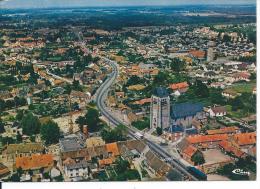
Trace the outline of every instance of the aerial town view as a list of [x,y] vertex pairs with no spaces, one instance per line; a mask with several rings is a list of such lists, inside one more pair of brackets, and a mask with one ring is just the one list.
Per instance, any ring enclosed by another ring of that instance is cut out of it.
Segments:
[[[222,0],[217,4],[190,4],[187,0],[182,1],[176,0],[180,4],[170,6],[153,4],[146,5],[136,4],[98,4],[85,0],[91,4],[62,4],[62,0],[46,1],[0,0],[0,182],[58,182],[139,181],[227,181],[256,180],[256,74],[257,70],[256,57],[256,1],[234,0],[230,5]],[[110,1],[97,0],[98,3]]]

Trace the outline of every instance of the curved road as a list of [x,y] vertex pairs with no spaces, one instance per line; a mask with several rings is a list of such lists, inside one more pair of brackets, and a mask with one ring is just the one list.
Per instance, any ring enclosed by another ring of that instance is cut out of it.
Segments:
[[[112,73],[108,75],[108,77],[105,81],[99,88],[96,92],[95,100],[100,111],[102,115],[108,119],[114,126],[121,124],[126,125],[122,121],[115,117],[107,108],[105,104],[105,100],[106,100],[109,88],[113,85],[117,78],[119,74],[118,66],[117,63],[106,58],[102,57],[102,59],[110,65],[112,69]],[[188,172],[185,165],[182,163],[176,158],[171,155],[167,152],[160,146],[147,138],[145,140],[146,142],[150,148],[152,150],[157,154],[163,159],[165,160],[175,168],[182,174],[189,177],[192,180],[198,180],[198,179]],[[128,133],[132,138],[139,139],[135,134],[136,130],[128,126]]]

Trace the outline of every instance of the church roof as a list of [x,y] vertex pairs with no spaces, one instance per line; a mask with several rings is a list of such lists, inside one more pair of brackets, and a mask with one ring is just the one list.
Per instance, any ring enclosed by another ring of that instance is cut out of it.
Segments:
[[184,118],[189,116],[193,116],[197,114],[198,112],[202,112],[203,110],[203,105],[199,103],[183,103],[179,104],[175,104],[171,106],[171,118],[173,119]]

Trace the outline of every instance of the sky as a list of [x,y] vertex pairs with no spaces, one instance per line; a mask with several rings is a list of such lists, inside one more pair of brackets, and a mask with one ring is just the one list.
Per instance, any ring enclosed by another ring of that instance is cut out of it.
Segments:
[[146,6],[161,5],[163,6],[172,5],[205,4],[255,4],[257,0],[0,0],[0,8],[38,8],[61,7],[82,7],[105,6]]

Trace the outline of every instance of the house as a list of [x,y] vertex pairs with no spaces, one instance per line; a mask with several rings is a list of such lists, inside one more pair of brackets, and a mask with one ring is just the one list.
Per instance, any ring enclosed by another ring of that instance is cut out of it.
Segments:
[[144,164],[151,172],[160,177],[166,175],[170,170],[170,166],[166,163],[163,161],[158,157],[150,150],[148,150],[145,154],[144,156],[145,158]]
[[[85,138],[82,138],[79,136],[73,134],[59,140],[59,143],[61,152],[67,152],[79,150],[85,147]],[[85,137],[83,135],[82,135],[82,137]]]
[[223,134],[228,134],[230,135],[235,134],[240,132],[240,129],[238,127],[234,126],[229,126],[231,127],[226,127],[218,129],[208,130],[207,129],[207,133],[208,135]]
[[110,157],[112,158],[107,158],[98,160],[98,163],[101,168],[106,167],[104,166],[108,166],[114,163],[115,159],[114,157]]
[[15,159],[19,157],[21,158],[30,156],[34,154],[34,155],[38,155],[43,154],[44,150],[44,147],[42,143],[23,143],[19,144],[11,144],[4,147],[2,151],[2,161],[5,162],[7,167],[12,171],[13,169],[13,164],[15,163]]
[[186,137],[185,139],[184,139],[177,144],[177,149],[180,154],[182,158],[191,164],[194,165],[194,161],[193,163],[192,158],[196,153],[201,153],[200,149],[196,147],[195,146],[194,144],[190,143],[187,139]]
[[192,120],[195,118],[199,120],[204,119],[205,119],[205,111],[204,113],[202,104],[196,103],[198,104],[192,103],[182,103],[180,104],[175,104],[171,106],[171,110],[170,114],[171,118],[171,125],[179,125],[185,127],[191,127],[192,123]]
[[200,151],[195,147],[191,145],[188,145],[187,147],[182,150],[180,154],[181,154],[182,158],[191,164],[194,165],[194,162],[192,160],[193,155],[194,155],[198,152]]
[[185,93],[188,89],[189,86],[187,82],[182,82],[180,83],[174,83],[169,85],[169,87],[173,92],[174,94],[178,96],[178,94],[180,94]]
[[228,88],[226,89],[222,92],[222,96],[223,96],[229,99],[234,99],[235,97],[240,95],[241,94],[234,91],[231,89]]
[[35,172],[39,172],[40,168],[41,169],[49,170],[50,171],[54,164],[53,154],[43,154],[37,155],[39,154],[33,154],[33,155],[25,157],[17,157],[15,161],[15,165],[16,169],[20,168],[24,171],[28,171],[31,170]]
[[199,148],[208,149],[217,147],[219,142],[223,141],[228,139],[228,134],[216,134],[212,135],[193,135],[186,137],[187,141],[192,144]]
[[219,144],[220,149],[225,153],[236,159],[237,158],[243,158],[247,156],[245,152],[241,151],[240,148],[235,145],[232,144],[232,142],[225,140],[223,142],[222,140]]
[[239,133],[234,135],[233,138],[236,143],[243,149],[246,151],[247,151],[247,149],[256,145],[256,132],[251,132],[249,133]]
[[[148,146],[141,140],[126,140],[128,141],[123,141],[112,143],[107,144],[99,146],[95,146],[78,150],[77,151],[63,152],[61,154],[61,159],[63,168],[71,171],[67,173],[72,175],[73,179],[77,178],[79,177],[73,177],[76,175],[77,171],[66,165],[75,165],[75,161],[76,162],[88,161],[88,166],[90,170],[96,172],[101,169],[114,163],[117,157],[120,156],[127,160],[131,162],[133,158],[138,157],[143,160],[142,166],[159,176],[163,176],[169,171],[170,167],[163,161],[152,152],[150,151]],[[90,162],[93,158],[97,160],[97,165]],[[79,171],[78,175],[80,175]],[[64,167],[67,166],[67,168]]]
[[88,167],[89,163],[85,160],[79,161],[81,162],[75,162],[74,160],[72,161],[64,164],[64,168],[65,176],[71,179],[72,181],[77,178],[77,181],[81,180],[86,179],[89,177],[89,171]]
[[236,73],[232,76],[233,82],[242,81],[250,81],[249,77],[250,79],[250,74],[246,72],[239,72],[241,73]]
[[208,110],[210,117],[222,117],[226,115],[227,113],[226,107],[222,106],[215,106],[213,107]]
[[213,82],[209,85],[214,88],[219,88],[223,89],[225,87],[224,83],[220,82]]

